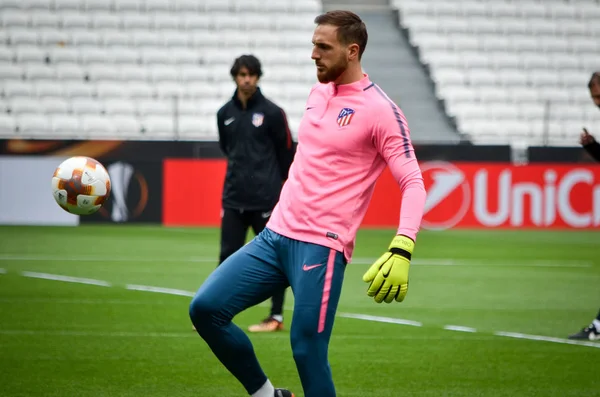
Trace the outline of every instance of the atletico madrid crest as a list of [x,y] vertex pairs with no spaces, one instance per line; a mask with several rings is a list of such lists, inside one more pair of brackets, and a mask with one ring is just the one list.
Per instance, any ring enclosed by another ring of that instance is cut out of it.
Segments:
[[343,108],[339,114],[337,118],[337,122],[340,127],[343,127],[349,124],[350,124],[351,121],[355,112],[353,109],[347,108]]
[[263,124],[264,118],[264,114],[262,113],[254,113],[252,117],[252,124],[256,127],[258,128],[259,127]]

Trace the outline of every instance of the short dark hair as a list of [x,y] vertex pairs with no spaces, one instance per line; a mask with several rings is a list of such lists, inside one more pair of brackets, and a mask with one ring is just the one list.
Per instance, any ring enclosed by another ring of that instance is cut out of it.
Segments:
[[359,60],[361,59],[366,47],[368,39],[367,29],[365,24],[358,15],[350,11],[340,10],[333,10],[320,15],[315,18],[314,22],[319,25],[323,25],[327,24],[335,26],[338,28],[338,40],[345,45],[352,43],[358,44],[359,48]]
[[250,75],[255,75],[260,78],[262,75],[262,69],[261,64],[258,58],[253,55],[242,55],[235,59],[230,71],[231,76],[235,78],[243,67],[247,68]]
[[588,84],[588,88],[590,89],[595,85],[596,85],[600,86],[600,71],[596,71],[598,72],[594,72],[591,77]]

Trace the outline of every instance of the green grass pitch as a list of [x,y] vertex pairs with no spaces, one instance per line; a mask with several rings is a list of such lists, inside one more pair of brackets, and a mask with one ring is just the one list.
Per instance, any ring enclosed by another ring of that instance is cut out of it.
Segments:
[[[370,261],[386,250],[394,230],[360,230],[354,260],[348,267],[330,348],[330,361],[339,397],[386,396],[450,396],[454,397],[585,396],[600,395],[600,342],[569,344],[564,338],[590,322],[600,308],[600,232],[469,231],[421,232],[417,243],[407,298],[404,303],[378,304],[366,296],[366,285],[360,280]],[[245,396],[243,388],[226,372],[192,328],[188,316],[189,296],[133,290],[131,285],[161,287],[193,293],[216,265],[219,233],[217,229],[114,225],[69,227],[0,227],[0,396],[94,397],[213,397]],[[284,333],[250,335],[263,367],[276,386],[286,387],[303,397],[290,349],[288,320]],[[234,319],[243,329],[267,315],[268,305],[249,309]],[[44,279],[39,273],[99,280],[105,285],[86,284]],[[289,321],[294,298],[288,290],[285,313]],[[517,334],[529,339],[502,336],[502,332]],[[447,326],[469,327],[463,331],[447,330]],[[540,336],[551,340],[532,340],[532,335]],[[393,323],[408,319],[413,325]]]

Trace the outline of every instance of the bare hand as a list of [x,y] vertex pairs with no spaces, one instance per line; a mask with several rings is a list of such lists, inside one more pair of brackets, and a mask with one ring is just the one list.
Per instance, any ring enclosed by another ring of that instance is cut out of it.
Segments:
[[589,133],[586,128],[583,128],[583,131],[580,136],[580,144],[584,146],[592,143],[596,141],[595,140],[593,136],[589,134]]

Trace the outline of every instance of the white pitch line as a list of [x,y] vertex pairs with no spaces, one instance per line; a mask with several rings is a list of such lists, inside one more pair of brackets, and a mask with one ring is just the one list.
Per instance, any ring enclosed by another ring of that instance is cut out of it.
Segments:
[[127,284],[125,289],[132,290],[150,292],[160,293],[173,295],[193,297],[195,294],[194,292],[176,289],[148,286],[141,285]]
[[346,313],[338,313],[339,317],[356,319],[368,321],[405,325],[421,327],[422,323],[415,321],[395,318],[376,316],[366,315],[362,314]]
[[505,263],[484,262],[482,261],[478,262],[472,261],[474,262],[465,262],[461,263],[461,266],[495,267],[522,267],[545,268],[589,268],[593,267],[593,263],[586,261],[575,261],[569,262],[567,261],[563,263],[559,262],[540,262],[536,261],[528,262],[514,262],[508,261]]
[[[462,266],[485,267],[548,267],[552,268],[556,267],[565,268],[588,268],[592,267],[594,263],[590,261],[564,261],[558,262],[533,260],[529,262],[520,261],[516,262],[508,260],[502,262],[477,259],[453,259],[431,258],[415,258],[410,263],[419,266]],[[378,258],[354,258],[351,264],[370,265],[375,262]]]
[[178,305],[178,303],[158,300],[150,302],[148,300],[138,299],[134,300],[130,299],[59,299],[50,297],[40,298],[6,298],[0,297],[0,304],[26,304],[35,303],[77,305],[104,305],[102,306],[111,305],[150,305],[155,306],[159,305],[170,306]]
[[[0,261],[37,261],[102,262],[107,263],[130,262],[155,263],[215,263],[218,261],[213,257],[190,257],[186,258],[158,257],[131,257],[127,256],[123,257],[79,256],[64,257],[60,256],[44,255],[0,254]],[[508,260],[502,262],[479,259],[457,259],[459,260],[444,258],[414,258],[411,263],[418,266],[466,266],[489,267],[539,267],[562,268],[589,268],[593,266],[595,262],[587,261],[562,261],[558,262],[548,261],[523,261],[515,262]],[[375,262],[378,258],[354,258],[351,264],[365,265],[369,265]]]
[[446,330],[448,330],[461,332],[465,332],[474,333],[478,331],[474,328],[462,326],[452,325],[447,325],[443,327]]
[[560,338],[535,335],[531,335],[519,333],[507,332],[501,332],[495,332],[494,335],[514,338],[538,341],[543,341],[563,344],[578,345],[587,346],[589,347],[600,348],[600,343],[596,343],[591,341],[587,342],[587,341],[572,340]]
[[4,330],[0,329],[0,335],[38,335],[61,336],[106,337],[146,337],[179,338],[197,337],[197,334],[193,332],[171,333],[156,333],[122,332],[118,331],[112,332],[78,331],[58,330],[54,331],[42,330],[9,330],[11,329]]
[[[418,265],[442,266],[447,266],[456,265],[456,262],[451,259],[446,259],[432,258],[430,259],[426,258],[422,259],[416,258],[413,260],[411,260],[411,263]],[[371,261],[370,260],[368,264],[373,264],[375,259]]]
[[[499,331],[493,335],[522,339],[541,341],[600,348],[600,343],[573,340],[551,337]],[[338,312],[337,317],[356,319],[367,321],[404,325],[420,327],[424,325],[420,322],[396,318],[350,313]],[[73,331],[57,331],[56,335],[104,336],[108,336],[123,337],[127,336],[134,337],[181,337],[186,334],[150,333],[143,334],[122,332],[116,333],[100,333]],[[112,285],[105,281],[41,273],[29,272],[22,272],[22,276],[29,277],[38,278],[104,286],[110,287]],[[139,285],[129,284],[125,288],[132,290],[151,292],[175,295],[192,297],[196,294],[194,292],[176,289]],[[452,325],[447,325],[442,328],[448,330],[475,333],[476,329],[468,327]],[[44,334],[45,331],[32,331],[0,330],[0,334]]]
[[51,256],[50,255],[44,256],[14,255],[0,255],[0,261],[44,261],[95,262],[104,262],[108,263],[121,262],[146,262],[157,263],[166,262],[203,263],[217,262],[217,260],[213,258],[155,258],[119,257],[110,257],[80,256],[71,256],[67,257]]
[[51,280],[68,282],[101,286],[107,287],[111,287],[111,283],[101,280],[99,280],[84,278],[73,277],[60,275],[32,272],[25,271],[21,274],[26,277]]

